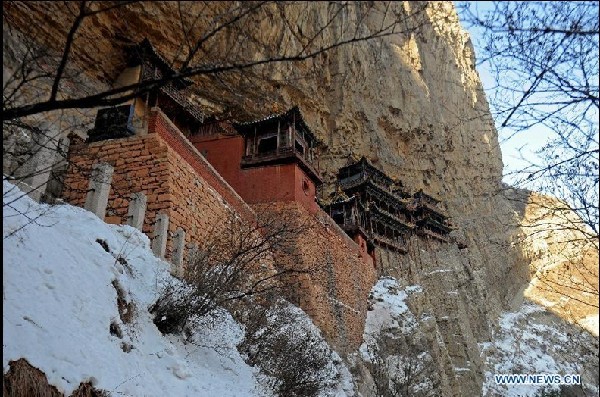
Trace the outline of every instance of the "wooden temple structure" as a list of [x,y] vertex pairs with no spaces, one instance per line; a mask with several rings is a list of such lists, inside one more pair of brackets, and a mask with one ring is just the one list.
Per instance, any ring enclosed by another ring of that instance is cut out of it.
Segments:
[[[101,109],[97,113],[94,128],[88,132],[88,142],[131,136],[147,128],[146,120],[149,109],[158,107],[247,203],[283,202],[296,201],[314,214],[320,209],[315,196],[317,189],[323,182],[319,172],[318,157],[319,141],[311,131],[297,106],[284,112],[248,122],[206,121],[202,112],[190,100],[193,81],[183,78],[171,78],[178,73],[155,49],[148,40],[126,47],[126,68],[115,82],[115,88],[167,79],[167,83],[141,94],[124,105]],[[439,201],[421,191],[411,195],[404,191],[402,183],[391,178],[363,158],[340,169],[337,175],[338,195],[324,209],[359,245],[364,243],[368,252],[373,255],[375,245],[401,253],[407,253],[406,238],[413,233],[446,242],[451,228],[444,213],[439,207]]]
[[449,242],[448,235],[452,229],[448,222],[448,217],[441,208],[439,208],[440,201],[424,193],[422,189],[413,195],[412,201],[409,206],[411,213],[411,217],[417,226],[415,230],[419,235],[436,239],[445,242]]
[[363,235],[370,245],[378,245],[402,253],[406,253],[406,237],[415,227],[411,220],[410,212],[407,207],[409,195],[403,191],[401,184],[394,181],[384,173],[373,166],[365,157],[358,161],[340,169],[337,176],[340,195],[324,208],[336,222],[353,238],[358,234]]
[[203,113],[190,99],[193,95],[193,81],[177,76],[177,70],[158,53],[148,40],[144,40],[126,48],[126,67],[115,81],[114,88],[125,87],[142,83],[162,82],[158,86],[133,98],[123,105],[100,109],[97,114],[94,128],[88,132],[88,142],[127,137],[148,131],[148,115],[153,108],[158,108],[209,162],[226,182],[249,204],[282,201],[296,201],[314,213],[320,209],[316,201],[316,188],[323,183],[316,164],[318,142],[305,121],[298,107],[294,107],[285,112],[246,122],[233,123],[228,121],[206,120]]
[[378,246],[401,253],[407,253],[406,238],[414,233],[427,238],[432,238],[449,243],[448,233],[452,230],[448,222],[448,218],[439,206],[439,201],[421,191],[411,195],[405,191],[400,181],[395,181],[370,163],[366,158],[362,156],[360,160],[340,169],[337,176],[338,189],[330,203],[324,206],[324,210],[353,238],[361,235],[371,246]]
[[244,139],[245,152],[241,164],[242,168],[246,168],[271,164],[297,163],[309,176],[320,184],[322,180],[320,175],[315,166],[317,157],[315,153],[317,145],[317,140],[308,127],[298,107],[296,106],[281,114],[272,115],[262,119],[245,123],[237,123],[233,125]]
[[284,112],[248,122],[234,123],[223,121],[214,121],[203,124],[199,130],[189,138],[194,145],[247,203],[283,202],[296,201],[314,214],[319,208],[316,199],[316,190],[323,182],[318,170],[317,157],[318,141],[307,125],[298,107],[294,107]]
[[[153,107],[157,107],[187,136],[196,132],[204,121],[204,114],[189,101],[193,81],[183,78],[174,78],[166,83],[139,96],[130,100],[126,104],[102,109],[98,111],[93,129],[88,132],[88,142],[100,141],[106,139],[127,137],[132,135],[144,128],[147,110]],[[148,40],[144,39],[141,43],[126,47],[126,68],[116,80],[115,88],[127,86],[133,84],[141,84],[168,79],[177,73],[173,68],[154,48]]]

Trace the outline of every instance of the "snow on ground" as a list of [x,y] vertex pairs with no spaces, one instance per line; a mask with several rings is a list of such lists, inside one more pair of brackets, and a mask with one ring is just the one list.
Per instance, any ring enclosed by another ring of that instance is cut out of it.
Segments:
[[579,321],[580,325],[591,332],[594,336],[599,336],[599,316],[597,315],[590,315]]
[[419,330],[419,322],[425,322],[431,319],[431,315],[423,313],[419,321],[410,310],[407,302],[411,295],[423,293],[422,287],[418,285],[401,287],[395,279],[390,277],[382,277],[371,290],[370,299],[371,308],[367,313],[365,328],[363,336],[364,341],[359,350],[362,359],[380,368],[375,373],[381,372],[385,375],[377,381],[390,385],[389,393],[393,394],[397,392],[396,388],[409,388],[411,395],[428,395],[433,392],[434,387],[431,377],[433,359],[429,353],[420,349],[424,346],[423,334]]
[[[131,396],[197,395],[208,396],[255,396],[272,394],[257,382],[257,370],[247,365],[235,347],[243,336],[242,328],[224,309],[203,321],[193,338],[202,344],[184,343],[180,336],[163,336],[156,328],[147,309],[155,300],[161,285],[170,279],[169,264],[158,259],[150,252],[148,237],[131,227],[106,224],[88,211],[67,205],[57,206],[40,205],[32,201],[12,185],[3,181],[3,369],[7,372],[9,361],[24,358],[47,375],[50,383],[68,395],[82,382],[90,381],[93,385],[114,395]],[[553,323],[541,306],[526,303],[519,312],[505,314],[500,321],[500,329],[492,342],[481,345],[487,366],[483,395],[528,396],[536,391],[532,386],[503,386],[494,384],[493,374],[538,373],[581,374],[590,379],[598,379],[597,338],[590,343],[589,337]],[[364,337],[367,344],[382,334],[395,329],[402,335],[413,334],[418,323],[405,302],[411,294],[423,292],[419,285],[401,289],[394,279],[384,277],[372,289],[372,310],[368,312]],[[124,323],[118,311],[116,286],[123,290],[125,299],[134,305],[132,321]],[[340,368],[343,381],[330,395],[351,394],[352,380],[346,368]],[[368,352],[364,343],[360,354],[368,361]],[[97,240],[105,241],[109,251],[105,250]],[[597,380],[591,392],[598,393]],[[389,356],[390,362],[402,356]]]
[[422,292],[421,286],[410,286],[405,289],[401,289],[396,280],[390,277],[380,279],[372,289],[370,298],[373,303],[372,308],[367,314],[364,334],[365,342],[370,343],[377,337],[382,330],[393,328],[401,328],[403,333],[408,333],[417,324],[414,316],[410,311],[405,301],[410,293],[417,293]]
[[588,395],[598,395],[598,345],[597,338],[561,320],[540,306],[531,302],[525,302],[517,312],[504,313],[499,322],[499,329],[492,341],[480,344],[481,350],[486,362],[485,379],[481,396],[498,396],[515,397],[534,396],[544,386],[532,385],[500,385],[495,382],[494,375],[507,374],[554,374],[567,375],[574,374],[583,376],[583,380],[588,386]]
[[[540,306],[530,303],[525,303],[518,312],[504,314],[499,321],[499,329],[492,341],[479,344],[486,363],[485,374],[482,396],[490,396],[520,397],[533,396],[542,387],[529,385],[514,386],[496,385],[493,374],[580,374],[586,386],[587,395],[598,395],[598,339],[583,330],[563,321]],[[383,364],[391,377],[403,383],[402,362],[417,362],[425,368],[431,359],[427,354],[412,350],[409,345],[385,357],[383,363],[381,357],[372,359],[373,343],[382,338],[388,340],[387,348],[419,337],[419,322],[411,312],[407,304],[411,294],[423,292],[419,286],[400,287],[394,278],[381,278],[372,289],[370,300],[372,308],[367,315],[364,337],[365,341],[359,350],[364,361],[373,363],[378,360]],[[455,371],[459,372],[472,370],[468,368],[456,367]],[[419,392],[418,388],[412,388],[413,393]],[[422,384],[427,390],[429,385]],[[390,346],[389,340],[394,341]]]
[[[219,312],[200,329],[194,339],[203,341],[201,346],[183,343],[179,336],[163,336],[153,324],[147,309],[154,301],[159,287],[170,277],[167,263],[157,259],[149,249],[149,240],[144,234],[128,226],[107,225],[88,211],[67,205],[49,207],[35,203],[26,196],[14,201],[22,193],[4,180],[3,189],[4,205],[3,224],[3,362],[4,374],[8,369],[9,361],[24,358],[47,375],[50,383],[68,395],[82,382],[89,381],[96,387],[120,396],[247,396],[267,394],[257,383],[254,369],[246,365],[235,346],[243,335],[242,328],[224,311]],[[127,325],[121,321],[117,305],[116,283],[125,291],[125,299],[134,303],[133,321]],[[106,252],[96,239],[104,240],[111,252]],[[26,225],[28,218],[36,221]]]

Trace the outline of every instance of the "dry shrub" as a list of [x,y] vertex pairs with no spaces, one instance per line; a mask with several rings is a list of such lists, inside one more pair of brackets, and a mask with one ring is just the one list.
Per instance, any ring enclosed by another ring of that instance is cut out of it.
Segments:
[[295,238],[307,228],[293,220],[279,214],[264,213],[258,216],[256,220],[249,222],[232,215],[225,223],[224,227],[212,232],[189,260],[185,267],[183,281],[174,279],[166,282],[157,300],[149,309],[154,317],[154,323],[163,334],[180,333],[195,318],[205,316],[221,306],[250,297],[272,291],[281,286],[280,279],[289,274],[307,272],[289,267],[278,269],[274,262],[274,252],[292,252]]
[[23,358],[18,360],[9,362],[9,371],[4,375],[3,382],[3,396],[18,397],[28,397],[32,396],[47,397],[58,397],[63,396],[56,387],[49,385],[46,375],[38,369],[32,366]]
[[248,364],[259,367],[264,378],[263,382],[279,396],[292,397],[302,397],[317,396],[334,386],[340,380],[340,373],[337,367],[341,362],[327,344],[318,331],[310,322],[305,314],[297,308],[282,299],[271,305],[255,306],[249,309],[244,322],[246,327],[245,340],[237,347],[245,357]]
[[111,395],[107,391],[95,389],[89,382],[87,383],[81,383],[79,387],[72,393],[70,397],[108,397]]

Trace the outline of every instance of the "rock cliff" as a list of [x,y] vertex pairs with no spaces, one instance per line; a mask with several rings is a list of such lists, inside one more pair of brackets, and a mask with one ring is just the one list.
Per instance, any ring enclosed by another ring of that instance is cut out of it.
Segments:
[[[438,372],[441,395],[479,395],[485,374],[479,344],[490,340],[500,312],[520,303],[529,277],[528,261],[518,243],[518,224],[525,213],[503,195],[501,154],[497,135],[475,66],[474,53],[468,34],[461,28],[453,5],[448,2],[356,2],[339,9],[324,2],[264,6],[256,16],[251,14],[238,29],[226,29],[202,48],[202,65],[219,65],[235,59],[258,59],[282,52],[290,55],[306,44],[306,38],[315,35],[320,46],[345,40],[351,31],[363,35],[375,34],[394,16],[403,22],[396,33],[343,45],[310,59],[293,63],[273,62],[251,69],[194,76],[197,86],[194,99],[208,116],[245,120],[299,105],[313,131],[323,143],[319,165],[327,183],[325,190],[331,189],[336,170],[363,155],[393,178],[400,179],[411,193],[421,188],[441,201],[456,228],[453,234],[462,246],[411,238],[407,255],[380,252],[380,261],[386,272],[407,285],[421,285],[422,292],[411,310],[417,317],[428,319],[418,324],[420,338],[432,354]],[[79,68],[92,90],[109,88],[124,66],[123,47],[147,37],[165,57],[179,66],[193,38],[200,37],[241,3],[182,3],[183,10],[174,3],[141,2],[86,18],[76,36],[70,71]],[[13,39],[21,34],[54,51],[61,48],[76,9],[55,2],[25,3],[4,3],[5,19],[4,30],[10,29]],[[65,92],[76,92],[77,86],[64,86]],[[365,369],[358,362],[354,370],[358,373]],[[4,48],[13,46],[5,40]]]

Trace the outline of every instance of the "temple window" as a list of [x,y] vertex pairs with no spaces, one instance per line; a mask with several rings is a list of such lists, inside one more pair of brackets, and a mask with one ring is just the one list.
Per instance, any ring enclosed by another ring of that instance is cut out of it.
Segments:
[[283,128],[279,131],[280,141],[278,146],[282,148],[289,147],[292,134],[292,127],[288,125]]
[[295,141],[295,150],[300,154],[304,156],[305,150],[304,146],[297,138]]
[[266,136],[260,136],[257,149],[257,154],[263,154],[275,151],[277,150],[277,133],[273,133],[275,134],[270,134]]

